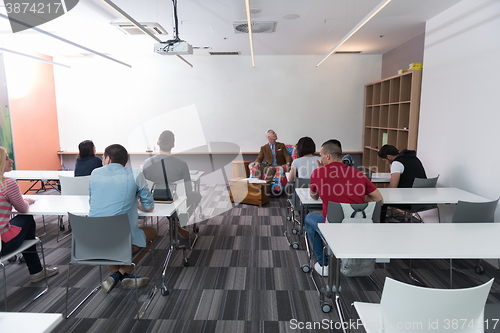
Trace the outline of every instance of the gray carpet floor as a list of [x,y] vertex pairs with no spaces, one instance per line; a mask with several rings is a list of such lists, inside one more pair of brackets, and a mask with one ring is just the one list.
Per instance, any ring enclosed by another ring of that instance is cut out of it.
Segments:
[[[297,250],[290,247],[284,232],[287,227],[287,196],[274,197],[263,207],[242,204],[232,205],[227,199],[227,189],[223,186],[202,186],[202,211],[208,218],[198,223],[199,237],[193,249],[188,252],[189,266],[184,267],[182,251],[175,249],[165,276],[170,295],[156,294],[143,319],[134,319],[137,310],[134,291],[118,286],[107,295],[100,290],[69,318],[59,325],[53,332],[142,332],[336,332],[339,319],[334,307],[330,313],[323,313],[318,292],[309,274],[302,271],[300,266],[309,263],[303,237],[299,238],[301,247]],[[47,234],[41,237],[44,245],[47,264],[58,267],[61,273],[49,279],[50,291],[23,311],[64,313],[71,241],[69,237],[57,243],[56,236],[58,227],[56,217],[46,216]],[[409,260],[391,260],[390,264],[378,264],[371,278],[342,278],[342,295],[348,317],[357,318],[350,304],[355,300],[362,301],[379,302],[384,279],[388,276],[409,283]],[[31,285],[25,264],[9,263],[6,267],[9,311],[17,311],[44,287],[42,282]],[[145,301],[151,286],[161,286],[161,268],[169,246],[168,222],[164,218],[159,221],[159,236],[154,245],[154,261],[152,253],[146,256],[136,270],[136,274],[152,278],[150,286],[139,290],[139,301]],[[445,260],[413,260],[413,274],[428,287],[449,288],[449,262]],[[99,267],[71,266],[69,306],[75,306],[93,288],[99,285]],[[485,275],[474,274],[476,261],[456,260],[452,263],[458,271],[454,272],[454,288],[469,287],[483,283],[492,277],[500,282],[500,271],[485,263]],[[500,285],[495,281],[488,300],[492,306],[500,302]],[[44,232],[41,217],[37,217],[38,233]],[[327,280],[316,277],[316,282],[322,287]],[[0,295],[0,306],[3,311],[3,295]],[[104,266],[101,273],[106,276],[107,270]]]

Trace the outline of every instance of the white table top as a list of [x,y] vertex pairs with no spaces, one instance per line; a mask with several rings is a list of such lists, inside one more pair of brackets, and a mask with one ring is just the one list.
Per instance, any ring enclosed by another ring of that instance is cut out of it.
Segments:
[[412,258],[427,259],[467,259],[488,258],[495,259],[500,258],[500,223],[379,223],[367,224],[345,223],[322,223],[318,226],[325,240],[337,258],[395,258],[408,259]]
[[4,173],[4,176],[10,178],[18,180],[59,180],[59,175],[68,176],[74,176],[74,171],[70,171],[64,170],[65,171],[57,170],[14,170]]
[[197,182],[205,172],[204,171],[194,170],[190,170],[190,175],[192,183],[193,182]]
[[[384,204],[455,204],[459,201],[482,202],[491,201],[491,200],[457,188],[378,188],[384,200]],[[297,188],[295,190],[300,199],[302,204],[322,204],[321,199],[317,200],[314,200],[310,197],[308,188]]]
[[[35,215],[67,215],[68,212],[78,215],[86,215],[89,211],[89,196],[67,195],[25,195],[22,197],[35,200],[34,204],[30,205],[30,209],[28,214]],[[185,197],[179,197],[174,203],[170,204],[155,203],[155,209],[151,212],[145,212],[138,210],[139,216],[171,216],[175,211],[186,199]]]
[[478,202],[486,202],[491,200],[469,192],[456,188],[380,188],[379,190],[383,197],[385,204],[456,204],[459,200],[463,201]]
[[27,333],[50,333],[58,324],[62,322],[63,318],[62,314],[58,313],[49,313],[9,312],[0,312],[0,332]]

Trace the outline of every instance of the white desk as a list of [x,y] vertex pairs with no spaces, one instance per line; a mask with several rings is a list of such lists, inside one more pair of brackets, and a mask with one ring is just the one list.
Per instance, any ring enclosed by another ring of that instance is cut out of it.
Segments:
[[[65,215],[69,212],[78,215],[87,215],[89,211],[89,196],[65,195],[26,195],[23,197],[32,199],[36,202],[29,206],[29,215]],[[138,215],[146,217],[150,216],[152,217],[156,216],[159,217],[163,216],[169,218],[170,242],[170,247],[165,260],[162,272],[162,287],[161,291],[163,295],[168,295],[168,289],[165,282],[166,274],[166,269],[173,249],[177,247],[177,220],[172,218],[178,207],[184,203],[187,197],[180,197],[171,204],[155,203],[155,209],[151,212],[146,212],[138,210]],[[148,306],[155,294],[156,293],[150,293],[148,296]]]
[[190,170],[190,174],[191,180],[194,185],[193,191],[200,192],[200,188],[201,178],[205,172],[204,171],[194,170]]
[[492,201],[491,200],[458,188],[379,188],[379,190],[382,195],[384,200],[384,204],[455,204],[459,201],[482,202]]
[[[78,215],[86,215],[89,211],[89,196],[67,195],[25,195],[22,197],[34,199],[35,203],[29,206],[29,215],[65,215],[69,212]],[[185,197],[179,197],[176,201],[171,204],[155,203],[155,209],[151,212],[145,212],[138,210],[139,216],[163,216],[170,217],[186,199]]]
[[[387,223],[359,224],[326,223],[318,225],[324,240],[337,260],[330,258],[329,273],[329,285],[333,286],[333,276],[335,276],[335,302],[340,318],[344,320],[340,300],[340,258],[368,258],[439,259],[443,258],[450,259],[469,259],[486,258],[495,259],[500,258],[500,243],[497,238],[500,233],[500,223],[444,223],[440,224],[428,223],[409,224]],[[332,263],[336,261],[335,270]],[[356,242],[351,241],[356,238]]]
[[58,324],[62,322],[63,318],[62,314],[58,313],[49,313],[9,312],[0,312],[0,332],[25,333],[50,333]]
[[[371,224],[341,223],[323,223],[318,226],[327,244],[333,252],[336,258],[364,258],[439,259],[443,258],[460,259],[470,259],[485,258],[496,259],[500,258],[500,243],[498,239],[500,232],[500,223],[375,223]],[[356,238],[355,244],[351,241]]]
[[[49,170],[13,170],[8,172],[4,173],[4,176],[10,178],[17,180],[24,180],[34,182],[25,193],[27,193],[30,191],[37,191],[45,190],[45,184],[59,191],[58,187],[53,185],[51,182],[59,182],[59,175],[68,176],[66,177],[74,176],[74,171],[70,171],[64,170],[65,171]],[[42,183],[39,189],[32,189],[38,182]]]
[[[459,200],[463,201],[478,202],[486,202],[491,200],[458,188],[378,188],[384,200],[384,204],[456,204]],[[322,204],[321,199],[315,200],[310,197],[308,188],[299,188],[295,190],[301,201],[301,204],[309,205]]]

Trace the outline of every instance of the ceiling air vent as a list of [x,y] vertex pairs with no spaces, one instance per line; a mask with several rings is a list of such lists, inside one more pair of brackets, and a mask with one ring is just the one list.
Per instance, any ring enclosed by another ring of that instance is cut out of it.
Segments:
[[[272,21],[253,21],[251,24],[252,33],[270,33],[274,32],[275,28],[276,22]],[[233,26],[235,34],[243,34],[248,33],[248,26],[247,22],[233,22]]]
[[240,55],[240,52],[209,52],[210,55]]
[[[129,22],[113,22],[110,24],[116,27],[124,33],[128,35],[141,35],[145,33],[134,25]],[[152,22],[139,22],[144,28],[150,32],[155,35],[168,35],[167,31],[158,23]]]
[[361,51],[336,51],[335,54],[357,54],[361,53]]

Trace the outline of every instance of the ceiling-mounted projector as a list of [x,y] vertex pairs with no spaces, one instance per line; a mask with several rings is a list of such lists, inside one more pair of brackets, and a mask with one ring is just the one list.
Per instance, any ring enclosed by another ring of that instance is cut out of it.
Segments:
[[154,51],[159,54],[166,55],[180,55],[193,54],[193,47],[185,41],[166,41],[168,42],[155,43],[154,47]]

